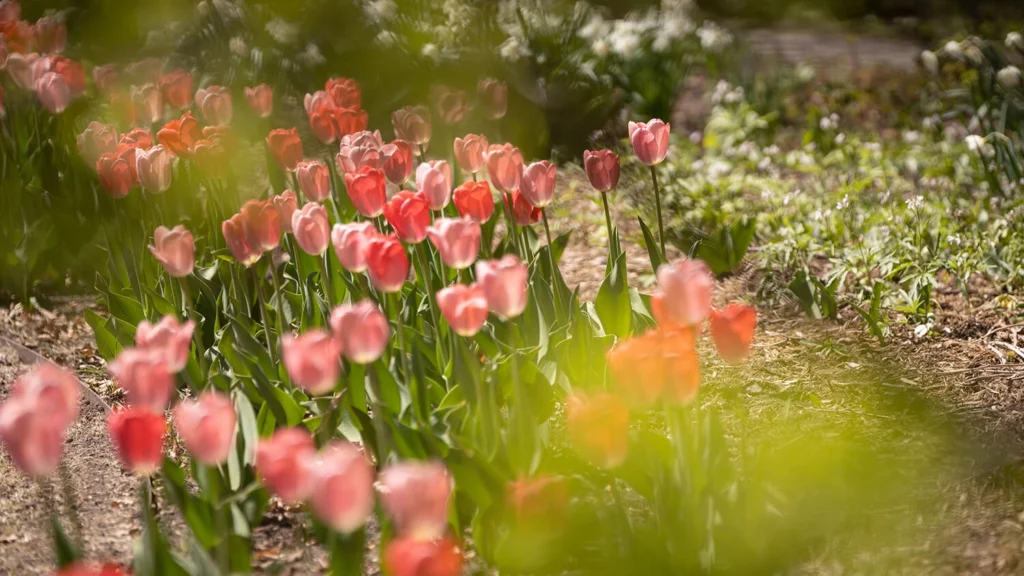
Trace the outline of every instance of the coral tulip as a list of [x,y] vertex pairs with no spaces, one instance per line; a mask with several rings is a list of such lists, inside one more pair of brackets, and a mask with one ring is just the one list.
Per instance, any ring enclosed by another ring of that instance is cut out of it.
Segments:
[[35,82],[35,90],[38,97],[43,106],[50,112],[54,114],[58,114],[64,111],[70,102],[71,96],[69,88],[63,76],[53,72],[47,72]]
[[471,218],[480,223],[488,221],[493,214],[495,207],[494,200],[487,181],[469,181],[456,188],[453,193],[453,201],[460,215]]
[[307,161],[298,163],[296,170],[296,175],[303,193],[308,199],[317,202],[322,202],[331,196],[331,187],[330,174],[326,165],[318,161]]
[[618,155],[610,150],[605,149],[594,151],[585,151],[583,155],[585,170],[589,180],[594,188],[603,192],[607,192],[615,188],[618,182],[620,169],[620,161]]
[[503,82],[493,79],[482,79],[478,84],[478,93],[480,100],[480,104],[486,118],[493,120],[503,118],[507,111],[508,89],[507,85]]
[[306,430],[297,428],[283,428],[278,430],[270,437],[259,442],[256,452],[256,469],[259,476],[270,491],[286,502],[297,503],[306,499],[312,487],[310,482],[309,469],[316,452],[315,446],[312,438]]
[[334,105],[341,108],[359,108],[361,105],[361,88],[358,82],[353,79],[347,78],[330,78],[325,85],[325,91],[330,97]]
[[460,270],[467,268],[476,260],[479,250],[482,232],[480,224],[475,219],[464,217],[460,219],[442,218],[435,221],[433,225],[427,228],[427,234],[437,250],[444,264],[453,269]]
[[329,94],[325,91],[320,90],[312,94],[306,94],[304,98],[304,108],[307,115],[311,117],[315,114],[323,113],[332,110],[335,106]]
[[217,125],[225,125],[230,123],[233,113],[233,105],[230,92],[227,88],[220,86],[210,86],[206,88],[198,90],[195,96],[195,104],[202,114],[204,119],[208,124]]
[[162,146],[176,156],[188,158],[192,155],[195,143],[202,138],[202,132],[197,121],[190,112],[187,112],[178,119],[168,122],[157,134],[157,140]]
[[245,232],[243,217],[241,214],[236,214],[229,219],[222,222],[222,233],[227,245],[235,259],[246,267],[248,267],[258,261],[262,253],[259,249],[251,244]]
[[471,108],[467,103],[467,97],[465,91],[457,91],[441,85],[437,85],[431,88],[431,93],[434,103],[435,109],[442,124],[451,125],[456,124],[461,121]]
[[77,136],[77,143],[78,149],[83,158],[88,164],[95,166],[101,155],[107,153],[116,153],[118,135],[114,126],[91,121],[84,132]]
[[275,196],[271,199],[273,205],[278,211],[283,232],[290,233],[292,232],[291,224],[293,215],[297,210],[297,196],[292,190],[286,190],[279,195]]
[[387,467],[381,472],[378,484],[382,505],[392,519],[397,533],[402,536],[412,536],[418,539],[431,540],[443,536],[447,530],[449,505],[453,486],[452,478],[444,464],[438,461],[404,461]]
[[394,576],[459,576],[462,572],[462,554],[456,542],[447,537],[434,540],[425,540],[414,537],[403,537],[390,541],[384,553],[383,563],[387,574]]
[[330,241],[330,225],[326,210],[321,204],[310,202],[293,213],[291,227],[296,240],[300,248],[308,254],[317,256],[326,251]]
[[358,364],[370,364],[380,357],[388,343],[390,332],[388,321],[376,304],[369,300],[364,300],[356,304],[344,304],[337,307],[332,311],[329,322],[334,336],[341,344],[342,352],[349,361]]
[[139,181],[142,187],[152,193],[160,193],[165,191],[170,187],[172,174],[171,165],[171,154],[158,144],[147,150],[137,150],[136,155],[136,165]]
[[175,389],[174,372],[168,364],[167,359],[168,354],[161,349],[135,347],[122,350],[108,368],[126,394],[131,405],[144,407],[156,412],[161,412],[166,408]]
[[428,143],[431,137],[430,113],[428,109],[422,106],[411,106],[394,111],[392,115],[392,123],[397,138],[404,140],[414,145],[422,147]]
[[79,411],[80,385],[74,374],[54,364],[45,362],[38,364],[15,380],[8,401],[20,401],[34,406],[38,416],[51,420],[61,429],[65,429],[77,418]]
[[378,236],[369,242],[366,248],[367,271],[370,279],[374,286],[382,292],[391,293],[400,291],[408,277],[409,271],[409,262],[405,249],[399,240],[393,236]]
[[374,469],[363,453],[355,445],[342,441],[334,441],[322,449],[310,467],[310,474],[312,489],[309,499],[310,506],[315,516],[328,527],[340,533],[351,533],[363,527],[373,512],[374,504],[373,482],[374,478]]
[[182,324],[172,315],[166,315],[155,325],[146,320],[141,321],[136,330],[135,339],[136,347],[156,353],[156,357],[162,359],[170,371],[175,373],[182,370],[186,367],[190,351],[191,341],[196,324],[190,320]]
[[42,53],[50,54],[62,52],[65,48],[67,37],[67,31],[65,23],[56,16],[42,16],[36,22],[34,28],[34,35],[35,49]]
[[730,303],[724,310],[720,311],[712,309],[710,313],[710,333],[720,356],[728,363],[738,363],[744,360],[749,354],[757,321],[756,309],[750,306],[734,303]]
[[486,136],[474,134],[469,134],[462,138],[455,138],[453,147],[456,160],[461,169],[465,172],[475,174],[485,167],[485,155],[489,146]]
[[49,475],[58,468],[62,454],[66,425],[58,415],[47,411],[48,406],[32,399],[10,398],[0,406],[0,441],[17,467],[27,475],[38,477]]
[[366,218],[375,218],[383,213],[386,201],[386,181],[383,171],[368,167],[363,167],[356,173],[345,173],[345,180],[346,190],[350,200],[358,212]]
[[668,316],[682,326],[696,326],[706,319],[711,307],[714,280],[708,266],[702,261],[683,258],[673,263],[661,265],[657,271],[658,289],[664,297],[663,303]]
[[452,190],[452,179],[451,168],[447,161],[434,161],[422,162],[416,169],[416,182],[418,191],[425,197],[431,210],[442,210],[449,202]]
[[545,160],[530,164],[523,171],[521,182],[520,191],[533,206],[542,209],[552,202],[555,190],[556,172],[556,166],[550,162]]
[[132,129],[128,132],[122,135],[118,143],[118,150],[122,150],[125,148],[133,148],[147,150],[153,146],[153,140],[151,132],[145,128],[137,127]]
[[253,87],[246,87],[244,91],[245,98],[248,105],[255,115],[261,118],[267,118],[272,114],[273,108],[273,89],[267,84],[263,83]]
[[625,461],[628,451],[628,435],[629,413],[628,407],[617,397],[611,394],[601,393],[588,398],[578,395],[570,396],[566,404],[568,434],[575,446],[585,457],[598,466],[609,469],[618,467]]
[[266,139],[267,145],[275,159],[282,168],[287,171],[294,171],[303,156],[302,143],[296,128],[290,129],[276,129],[271,131]]
[[191,100],[193,92],[193,79],[190,73],[183,70],[175,70],[160,77],[157,83],[165,101],[171,108],[179,110],[188,106]]
[[163,226],[159,226],[154,233],[154,244],[149,246],[149,250],[170,276],[178,278],[190,276],[194,267],[194,237],[183,225],[178,225],[170,230]]
[[439,291],[436,296],[438,306],[452,330],[461,336],[468,337],[474,336],[481,328],[486,320],[488,312],[488,302],[483,288],[479,284],[475,283],[469,286],[458,284],[447,287]]
[[527,302],[527,288],[528,272],[526,267],[516,256],[509,254],[498,260],[483,260],[477,262],[475,268],[477,281],[483,288],[490,310],[505,318],[513,318],[518,316],[525,310]]
[[523,170],[523,160],[519,149],[507,143],[502,145],[491,145],[488,149],[485,159],[489,177],[492,183],[498,190],[507,194],[519,188]]
[[60,75],[68,86],[69,92],[72,98],[80,96],[85,91],[86,78],[84,68],[81,63],[61,56],[57,56],[52,59],[50,70]]
[[133,168],[127,158],[111,153],[104,153],[97,162],[96,167],[100,182],[103,188],[111,197],[120,198],[126,197],[134,185]]
[[412,146],[404,140],[397,139],[381,148],[381,154],[384,159],[382,168],[388,180],[397,185],[401,186],[410,178],[413,172],[413,153]]
[[279,212],[271,200],[257,200],[253,199],[246,202],[240,211],[243,230],[248,240],[248,244],[255,249],[262,252],[270,252],[279,245],[282,232],[282,226]]
[[427,228],[430,224],[431,218],[429,205],[425,196],[421,192],[401,191],[390,199],[384,206],[383,214],[400,238],[406,242],[413,244],[421,242],[426,238]]
[[508,207],[511,201],[510,209],[513,215],[514,220],[518,226],[528,226],[539,222],[542,216],[541,210],[531,204],[527,198],[519,190],[515,190],[509,195],[504,195],[503,200]]
[[[94,67],[92,73],[94,84],[97,90],[102,93],[106,93],[110,91],[119,83],[121,74],[117,64],[107,64]],[[170,101],[165,92],[165,99]],[[192,92],[189,89],[189,94]]]
[[559,526],[564,518],[569,502],[569,496],[567,482],[558,477],[541,476],[533,478],[521,478],[508,484],[508,504],[518,523],[540,528],[544,525],[552,525]]
[[132,406],[111,411],[108,417],[108,431],[120,457],[125,466],[134,473],[145,476],[151,474],[160,468],[163,460],[163,441],[166,423],[162,415],[145,408]]
[[327,108],[322,110],[313,112],[308,116],[310,128],[314,135],[324,144],[333,144],[337,139],[337,133],[333,109]]
[[147,123],[154,123],[160,120],[163,115],[163,100],[160,90],[153,84],[146,84],[133,89],[132,98],[139,121]]
[[52,575],[55,576],[131,576],[129,572],[124,571],[120,566],[113,564],[104,564],[98,567],[80,562],[75,563],[65,567]]
[[334,388],[340,374],[340,363],[341,345],[327,332],[320,329],[311,329],[296,337],[290,334],[282,335],[282,358],[292,383],[314,395],[323,395]]
[[204,392],[195,400],[186,400],[178,404],[173,411],[173,421],[182,441],[194,459],[208,466],[218,466],[226,462],[235,445],[235,432],[237,417],[231,398],[219,392],[209,390]]
[[366,110],[345,108],[335,108],[332,113],[336,136],[341,138],[347,135],[358,133],[366,130],[368,123],[368,115]]
[[336,254],[343,267],[350,272],[360,273],[367,269],[366,255],[366,249],[370,241],[379,235],[372,222],[354,222],[356,223],[335,224],[331,233],[331,240]]
[[628,122],[628,128],[629,138],[637,158],[646,165],[651,166],[661,163],[666,158],[669,142],[670,126],[657,118],[646,123],[640,122]]

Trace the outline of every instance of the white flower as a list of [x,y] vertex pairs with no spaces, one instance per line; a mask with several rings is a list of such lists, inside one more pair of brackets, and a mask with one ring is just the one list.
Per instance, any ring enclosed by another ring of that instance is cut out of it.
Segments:
[[917,325],[914,329],[914,336],[919,339],[925,337],[929,333],[932,328],[932,324],[928,323]]
[[845,210],[850,204],[849,196],[845,194],[842,199],[837,202],[836,206],[836,210],[839,211]]
[[944,46],[942,50],[946,55],[954,58],[958,58],[962,55],[962,51],[960,43],[953,40],[949,40]]
[[799,81],[803,83],[806,83],[814,79],[815,71],[814,67],[806,63],[800,63],[796,69],[796,76]]
[[597,57],[602,58],[606,57],[610,51],[610,47],[607,41],[603,38],[597,40],[592,43],[591,48],[592,51]]
[[609,26],[600,15],[595,13],[591,17],[586,23],[578,29],[577,34],[580,38],[587,40],[592,40],[598,37],[607,35],[609,31]]
[[530,52],[528,48],[520,42],[520,40],[514,37],[510,37],[499,47],[499,52],[503,59],[513,62],[530,55]]
[[1010,65],[1001,69],[997,74],[997,79],[1000,85],[1007,90],[1011,90],[1020,85],[1021,79],[1021,71],[1017,66]]
[[381,30],[375,38],[375,42],[379,45],[386,48],[395,45],[395,37],[394,33],[388,30]]
[[440,50],[436,44],[430,43],[422,45],[421,52],[422,55],[435,61],[439,61],[441,54]]
[[298,26],[290,23],[280,18],[275,18],[267,23],[265,27],[266,31],[278,42],[284,44],[288,44],[294,42],[297,38],[300,32]]
[[652,50],[656,53],[664,53],[671,45],[672,38],[668,35],[660,31],[656,36],[651,45]]
[[920,56],[921,63],[925,70],[931,74],[937,74],[939,70],[939,64],[938,59],[934,52],[925,49]]
[[972,43],[967,46],[964,50],[964,56],[968,62],[975,66],[980,66],[984,61],[984,56],[980,49],[977,45]]
[[846,138],[845,133],[838,133],[834,138],[834,143],[837,145],[842,145],[845,141]]
[[308,66],[312,66],[321,64],[325,62],[325,58],[320,51],[317,45],[313,43],[308,43],[304,52],[299,55],[298,57],[302,62]]
[[246,41],[241,36],[235,36],[229,40],[229,48],[231,52],[240,57],[245,57],[248,53],[248,49]]
[[609,37],[612,52],[626,59],[632,58],[638,50],[641,39],[635,28],[632,24],[625,21],[619,20],[614,27]]
[[909,209],[916,211],[923,207],[924,203],[924,199],[922,195],[918,195],[913,197],[906,200],[906,204]]
[[364,11],[370,21],[380,24],[390,21],[395,15],[397,11],[397,6],[394,0],[371,0],[364,5]]
[[712,21],[705,21],[701,27],[696,32],[701,44],[702,48],[710,52],[718,52],[733,41],[730,34]]
[[1024,52],[1024,37],[1021,33],[1017,32],[1011,32],[1006,36],[1005,43],[1006,47],[1010,48],[1014,48],[1019,51]]
[[968,135],[964,138],[964,142],[968,149],[971,151],[977,152],[983,148],[985,144],[985,139],[977,135],[972,134]]

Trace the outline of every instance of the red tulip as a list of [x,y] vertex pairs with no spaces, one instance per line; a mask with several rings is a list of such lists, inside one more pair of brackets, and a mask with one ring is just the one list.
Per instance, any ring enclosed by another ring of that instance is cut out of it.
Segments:
[[188,360],[195,323],[190,320],[182,324],[172,315],[165,315],[157,324],[153,324],[146,320],[141,321],[136,329],[135,340],[137,348],[151,352],[158,358],[162,359],[169,370],[174,373],[179,372],[185,368]]
[[35,48],[40,52],[49,54],[62,52],[65,48],[67,37],[67,31],[65,23],[56,16],[42,16],[36,22],[34,28],[34,34]]
[[391,541],[385,550],[383,562],[386,573],[392,576],[459,576],[462,572],[462,554],[456,542],[448,537],[432,540],[424,540],[413,537],[403,537]]
[[190,112],[186,112],[179,119],[168,122],[157,134],[157,139],[162,146],[176,156],[186,158],[192,155],[195,143],[202,138],[202,133],[198,123]]
[[160,193],[165,191],[170,187],[172,174],[171,165],[171,155],[162,146],[158,145],[146,150],[137,150],[136,155],[136,168],[140,183],[143,188],[152,193]]
[[35,82],[35,90],[38,97],[43,106],[50,112],[54,114],[59,114],[67,107],[70,102],[71,96],[69,88],[64,78],[60,75],[54,72],[47,72]]
[[274,206],[278,211],[283,232],[288,233],[292,232],[291,224],[293,215],[297,210],[297,198],[295,193],[290,190],[286,190],[279,195],[273,197],[271,200]]
[[478,84],[478,93],[480,100],[480,104],[486,118],[494,120],[504,117],[507,111],[508,89],[506,83],[493,79],[483,79]]
[[491,145],[486,155],[486,164],[491,183],[500,191],[507,193],[519,189],[523,170],[523,160],[519,149],[507,143],[502,145]]
[[424,146],[429,142],[431,135],[430,114],[428,109],[422,106],[410,106],[395,111],[392,115],[392,124],[395,131],[396,137],[417,146]]
[[540,476],[532,478],[521,478],[508,484],[508,504],[518,523],[535,527],[543,530],[560,526],[564,518],[569,501],[569,497],[567,483],[559,477]]
[[96,169],[103,189],[111,196],[115,198],[123,198],[128,194],[134,185],[133,168],[126,157],[110,153],[104,153],[97,162]]
[[723,311],[711,309],[710,314],[710,329],[711,335],[720,356],[728,363],[734,364],[743,361],[749,354],[752,341],[757,322],[757,313],[754,307],[731,302]]
[[312,117],[314,114],[318,114],[332,110],[336,106],[327,91],[318,91],[312,94],[306,94],[304,98],[304,108],[308,116]]
[[514,255],[509,254],[498,260],[481,260],[476,263],[476,280],[483,288],[490,310],[505,318],[513,318],[518,316],[525,310],[527,302],[527,284],[528,274],[526,266]]
[[50,363],[40,363],[16,379],[13,385],[9,400],[23,402],[33,407],[38,415],[54,421],[59,428],[65,429],[77,418],[79,410],[80,385],[76,377],[70,372]]
[[328,144],[334,143],[337,139],[337,132],[333,109],[329,108],[321,111],[315,111],[308,115],[311,132],[323,143]]
[[482,233],[480,223],[470,218],[464,217],[460,219],[439,218],[427,230],[427,234],[438,251],[444,264],[456,270],[461,270],[469,267],[476,260],[479,250]]
[[182,441],[194,459],[208,466],[218,466],[226,462],[235,445],[235,430],[237,418],[231,398],[219,392],[208,390],[199,395],[198,399],[181,401],[173,411],[173,421]]
[[296,170],[296,175],[303,193],[307,198],[315,202],[321,202],[331,196],[331,189],[330,174],[326,165],[318,161],[307,161],[298,163]]
[[578,450],[593,463],[604,468],[616,468],[625,461],[628,450],[628,435],[629,413],[628,407],[617,397],[611,394],[601,393],[588,398],[578,394],[570,396],[566,404],[567,420],[567,427],[570,438]]
[[556,166],[550,162],[545,160],[532,163],[523,170],[521,181],[520,191],[533,206],[542,209],[552,202],[555,190],[556,172]]
[[408,243],[415,244],[423,241],[427,234],[426,230],[431,221],[430,209],[426,198],[421,192],[401,191],[390,199],[385,205],[383,212],[385,217],[401,239]]
[[334,388],[340,374],[340,355],[342,351],[339,342],[332,338],[331,334],[321,329],[311,329],[296,337],[290,334],[282,335],[282,358],[292,383],[314,395],[323,395]]
[[[511,206],[510,208],[516,223],[519,226],[528,226],[539,222],[542,217],[542,213],[540,209],[533,206],[525,196],[518,190],[514,190],[511,194]],[[503,201],[507,207],[509,204],[509,195],[503,195]]]
[[330,324],[334,338],[340,342],[343,353],[349,361],[358,364],[370,364],[379,358],[387,346],[390,333],[388,320],[377,306],[371,300],[364,300],[356,304],[343,304],[334,309],[330,317]]
[[649,166],[657,165],[666,158],[669,142],[670,126],[657,118],[646,123],[628,122],[628,128],[629,138],[638,159]]
[[[120,80],[120,71],[117,64],[107,64],[94,67],[92,72],[95,88],[102,93],[106,93],[113,89]],[[170,103],[170,100],[165,93],[165,98]]]
[[0,21],[19,21],[21,17],[21,4],[15,0],[0,0]]
[[665,311],[669,317],[682,326],[695,326],[700,324],[706,319],[711,307],[714,282],[710,269],[703,261],[684,258],[670,264],[663,264],[657,271],[658,289],[664,296]]
[[153,146],[153,140],[151,132],[147,129],[139,127],[135,127],[126,133],[122,134],[117,147],[118,152],[122,151],[127,148],[133,148],[147,150]]
[[75,563],[60,570],[52,575],[55,576],[131,576],[129,572],[124,571],[120,566],[113,564],[105,564],[98,567],[81,563]]
[[188,106],[191,100],[193,89],[193,78],[188,72],[179,69],[163,75],[159,79],[157,83],[165,101],[172,108],[179,110]]
[[452,190],[452,181],[451,168],[447,161],[433,161],[422,162],[416,169],[416,180],[418,191],[424,195],[431,210],[442,210],[449,202]]
[[359,83],[353,79],[347,78],[330,78],[326,83],[325,88],[325,92],[330,95],[334,105],[341,108],[359,108],[361,105],[361,89]]
[[154,123],[161,119],[163,115],[163,102],[161,93],[156,85],[149,83],[136,88],[133,91],[132,97],[136,112],[142,122],[150,123]]
[[81,95],[85,91],[86,78],[84,69],[81,63],[61,56],[56,56],[52,58],[50,70],[60,75],[64,80],[68,87],[71,97],[74,98]]
[[383,213],[386,201],[386,183],[383,171],[368,167],[363,167],[356,173],[345,173],[345,180],[346,190],[350,200],[359,213],[368,218],[375,218]]
[[118,139],[116,130],[114,126],[91,121],[84,132],[77,136],[78,150],[88,164],[95,166],[101,155],[105,153],[115,153]]
[[302,158],[303,154],[302,144],[297,129],[293,128],[289,129],[276,129],[271,131],[266,139],[267,145],[275,159],[282,168],[287,171],[291,171],[295,169]]
[[358,133],[366,130],[368,123],[368,115],[365,110],[348,108],[335,108],[333,111],[333,118],[337,137],[341,138],[347,135]]
[[379,235],[372,222],[355,222],[343,224],[335,224],[331,233],[331,240],[336,254],[343,267],[350,272],[360,273],[367,269],[366,255],[366,249],[370,241]]
[[388,180],[395,184],[400,186],[410,179],[413,171],[413,153],[412,146],[404,140],[397,139],[386,145],[381,148],[381,153],[384,159],[383,167],[382,168]]
[[246,201],[240,211],[243,230],[251,247],[262,252],[270,252],[279,245],[282,232],[282,226],[280,220],[280,213],[270,200],[253,200]]
[[620,169],[620,161],[618,155],[610,150],[604,149],[595,151],[585,151],[583,156],[585,171],[593,187],[599,191],[606,192],[615,188],[618,182]]
[[399,240],[393,236],[379,236],[370,241],[366,249],[367,272],[371,281],[376,288],[382,292],[391,293],[400,291],[408,277],[409,271],[409,262],[405,249]]
[[49,475],[58,468],[62,453],[66,425],[61,418],[47,411],[47,406],[31,399],[10,398],[0,406],[0,441],[17,467],[27,475],[39,477]]
[[472,109],[467,103],[467,97],[465,91],[457,91],[441,85],[434,85],[431,90],[431,95],[434,102],[435,109],[441,122],[448,125],[456,124],[462,120],[465,115]]
[[373,485],[374,477],[374,469],[363,453],[355,445],[342,441],[333,441],[321,450],[312,464],[310,470],[312,488],[309,503],[315,516],[323,523],[335,531],[348,534],[362,528],[373,513],[374,503]]
[[323,253],[329,245],[330,239],[330,225],[326,210],[321,204],[309,202],[300,209],[293,213],[291,226],[296,240],[300,248],[308,254],[317,256]]
[[246,87],[244,91],[246,102],[255,115],[261,118],[269,117],[272,113],[273,109],[273,89],[267,84],[263,83],[253,87]]
[[484,181],[469,181],[456,188],[453,193],[453,201],[461,216],[471,218],[480,223],[488,221],[494,212],[495,204],[488,183]]
[[262,253],[259,249],[251,244],[245,232],[243,216],[240,214],[236,214],[229,219],[222,222],[222,233],[227,245],[235,259],[244,266],[248,267],[258,261]]
[[166,408],[175,389],[174,373],[166,360],[167,355],[163,350],[137,347],[123,349],[114,361],[109,364],[108,368],[127,395],[129,402],[133,405],[147,408],[155,412],[161,412]]
[[187,277],[192,273],[194,266],[194,237],[183,225],[178,225],[170,230],[163,226],[159,226],[154,232],[154,244],[149,246],[150,251],[170,276],[178,278]]
[[165,430],[165,420],[161,415],[146,408],[134,406],[112,410],[108,417],[108,431],[122,461],[129,470],[136,474],[148,476],[160,468],[163,458],[163,438]]
[[462,138],[455,138],[453,147],[456,160],[463,171],[474,174],[480,171],[485,165],[485,155],[489,145],[486,136],[474,134],[469,134]]
[[394,522],[397,533],[401,536],[410,536],[417,539],[432,540],[443,536],[447,530],[449,505],[453,486],[452,478],[443,464],[438,461],[404,461],[387,467],[381,472],[378,484],[382,505]]
[[475,283],[468,286],[457,284],[442,289],[436,295],[437,304],[452,330],[461,336],[468,337],[474,336],[481,328],[486,320],[488,312],[488,302],[483,289],[479,284]]
[[306,499],[312,487],[309,476],[309,469],[316,451],[312,437],[305,429],[293,428],[283,428],[278,430],[269,438],[261,440],[256,450],[256,469],[263,482],[270,491],[286,502],[297,503]]
[[195,104],[202,114],[204,119],[208,124],[217,125],[225,125],[230,123],[233,113],[233,105],[230,93],[227,88],[220,86],[211,86],[197,91],[195,97]]

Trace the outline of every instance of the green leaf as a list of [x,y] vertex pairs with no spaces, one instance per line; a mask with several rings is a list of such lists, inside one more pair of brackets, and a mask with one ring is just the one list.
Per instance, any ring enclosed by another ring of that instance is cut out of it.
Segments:
[[660,251],[660,245],[641,217],[637,218],[642,231],[645,245],[646,245],[653,272],[657,272],[658,268],[667,261]]
[[240,390],[236,390],[233,394],[234,405],[238,416],[238,425],[242,441],[243,463],[247,465],[252,465],[255,460],[255,454],[259,439],[259,429],[256,416],[251,403],[247,397]]
[[80,555],[76,548],[62,527],[58,514],[51,515],[51,527],[54,544],[54,551],[56,558],[58,568],[64,568],[74,563],[79,560]]
[[177,507],[188,524],[195,537],[203,547],[210,548],[217,542],[218,536],[213,526],[213,521],[209,508],[196,498],[188,489],[186,485],[186,478],[184,470],[169,458],[165,458],[161,469],[164,482],[164,489],[165,497]]
[[627,275],[625,253],[617,257],[599,290],[595,303],[596,310],[606,334],[614,334],[621,338],[625,338],[631,333],[632,306],[627,279]]
[[330,562],[331,574],[335,576],[361,576],[363,572],[363,556],[365,548],[365,530],[359,530],[348,535],[332,532],[328,539],[328,543],[330,551]]
[[109,320],[100,316],[92,310],[86,308],[84,315],[87,322],[92,328],[94,333],[97,346],[97,350],[102,358],[109,362],[113,360],[122,348],[117,338],[112,331],[108,324]]

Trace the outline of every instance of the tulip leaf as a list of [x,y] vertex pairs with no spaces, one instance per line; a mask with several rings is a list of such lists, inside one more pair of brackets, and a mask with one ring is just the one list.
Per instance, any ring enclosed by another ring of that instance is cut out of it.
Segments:
[[366,366],[358,364],[349,364],[349,372],[347,378],[347,388],[349,400],[353,407],[363,412],[367,412],[366,374]]
[[365,547],[365,529],[361,529],[347,535],[332,531],[328,538],[328,547],[330,551],[330,562],[331,574],[338,576],[361,576],[363,572],[363,558]]
[[236,412],[238,416],[238,425],[242,442],[243,464],[250,465],[254,464],[256,450],[259,439],[259,429],[256,415],[253,409],[252,404],[241,390],[237,390],[232,394]]
[[115,292],[109,292],[107,295],[108,304],[111,314],[115,317],[133,326],[137,326],[141,321],[145,319],[145,314],[143,306],[139,301],[131,297],[119,294]]
[[110,320],[102,317],[89,308],[84,311],[85,319],[93,330],[97,345],[97,350],[102,358],[108,362],[113,360],[122,348],[116,337],[109,327]]
[[[162,316],[167,315],[177,315],[177,311],[174,305],[149,285],[144,285],[143,289],[150,298],[150,301],[157,313]],[[175,285],[172,289],[176,289]]]
[[198,542],[206,548],[210,548],[216,543],[218,536],[214,529],[209,507],[202,504],[187,488],[185,472],[179,465],[169,458],[165,458],[161,470],[164,481],[163,485],[165,497],[177,507],[185,519]]
[[58,514],[53,514],[50,519],[51,523],[51,528],[54,544],[54,551],[58,568],[64,568],[74,563],[79,560],[80,554],[71,540],[65,531],[62,525]]
[[659,243],[641,217],[637,218],[642,231],[645,245],[646,245],[652,267],[652,271],[656,273],[659,267],[666,262],[665,256],[660,253]]
[[632,306],[627,279],[625,254],[621,253],[616,259],[600,288],[595,302],[595,306],[605,332],[623,338],[628,336],[631,330]]

